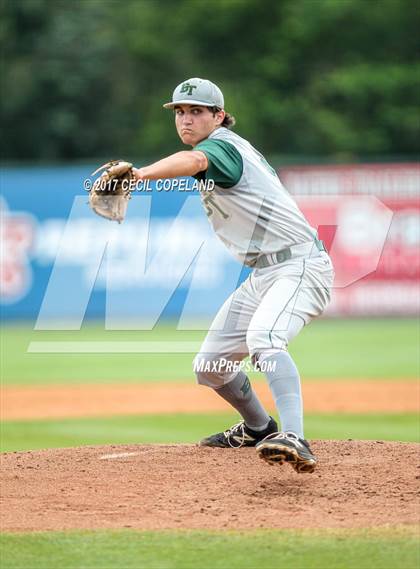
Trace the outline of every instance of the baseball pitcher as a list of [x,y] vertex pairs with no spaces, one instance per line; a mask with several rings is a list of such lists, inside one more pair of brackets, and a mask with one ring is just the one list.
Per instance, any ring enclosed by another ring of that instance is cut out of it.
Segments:
[[[131,177],[138,181],[189,176],[203,181],[214,180],[213,191],[200,190],[203,207],[216,234],[236,258],[253,269],[249,276],[227,300],[216,315],[199,353],[194,360],[194,369],[199,383],[211,388],[239,412],[243,420],[224,431],[199,441],[202,446],[235,448],[255,446],[259,456],[270,464],[288,462],[298,473],[314,471],[317,461],[304,435],[302,399],[299,372],[288,350],[288,344],[313,318],[321,314],[329,303],[334,274],[332,263],[322,243],[278,178],[275,171],[250,143],[231,130],[236,121],[224,108],[224,98],[220,89],[208,79],[192,78],[177,86],[170,101],[162,106],[174,111],[176,128],[181,141],[193,149],[178,152],[150,165],[138,168],[126,163]],[[281,432],[261,404],[240,364],[248,354],[257,369],[265,373],[281,422]]]

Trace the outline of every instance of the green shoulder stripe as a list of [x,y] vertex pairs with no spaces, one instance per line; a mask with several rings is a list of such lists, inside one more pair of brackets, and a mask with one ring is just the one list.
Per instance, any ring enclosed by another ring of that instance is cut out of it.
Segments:
[[213,179],[215,184],[223,188],[230,188],[238,183],[243,173],[243,162],[242,157],[238,150],[231,143],[220,140],[207,139],[194,147],[194,150],[199,150],[206,154],[209,164],[206,172],[199,173],[196,177],[202,179]]

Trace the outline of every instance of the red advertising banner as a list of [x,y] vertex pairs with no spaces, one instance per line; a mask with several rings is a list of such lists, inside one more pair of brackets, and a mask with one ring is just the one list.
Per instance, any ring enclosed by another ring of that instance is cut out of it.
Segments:
[[[362,192],[363,186],[360,175],[361,170],[365,171],[372,189],[372,180],[380,176],[378,166],[373,167],[305,168],[305,181],[308,170],[316,170],[319,184],[323,174],[331,185],[331,174],[335,180],[333,184],[336,192],[340,187],[342,191],[332,195],[326,192],[316,195],[314,191],[305,196],[300,194],[299,188],[295,185],[295,197],[309,222],[318,229],[319,236],[326,244],[334,263],[336,277],[333,299],[327,313],[336,316],[347,316],[418,315],[420,307],[420,193],[415,186],[420,187],[420,168],[411,165],[407,170],[402,164],[392,167],[393,176],[387,178],[382,172],[382,180],[388,180],[386,186],[377,185],[375,195]],[[348,181],[353,174],[357,170],[357,192],[346,192],[351,186],[354,191],[356,186]],[[298,169],[293,169],[294,181],[299,174]],[[409,188],[400,184],[410,179]],[[340,185],[339,180],[345,180],[344,185]],[[284,183],[288,176],[281,176]],[[397,171],[400,177],[397,182]]]

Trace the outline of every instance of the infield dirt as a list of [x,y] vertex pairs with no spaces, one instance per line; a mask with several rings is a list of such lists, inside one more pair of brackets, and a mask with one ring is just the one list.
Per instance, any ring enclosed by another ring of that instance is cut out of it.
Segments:
[[314,474],[296,474],[289,465],[271,467],[258,459],[254,449],[208,449],[190,445],[140,445],[89,447],[8,453],[2,455],[1,527],[3,531],[26,531],[130,527],[138,529],[193,528],[221,529],[284,528],[350,528],[419,523],[419,489],[420,469],[419,444],[373,441],[313,441],[312,448],[319,458],[319,466]]
[[[191,384],[158,383],[139,385],[101,385],[51,386],[17,386],[3,387],[1,391],[1,414],[3,420],[24,420],[138,414],[215,412],[229,409],[228,404],[208,388]],[[333,413],[346,412],[355,413],[378,412],[390,412],[399,413],[420,411],[420,383],[412,381],[338,381],[327,381],[303,382],[304,412]],[[273,401],[267,383],[255,383],[254,387],[264,405],[268,408],[273,408]]]

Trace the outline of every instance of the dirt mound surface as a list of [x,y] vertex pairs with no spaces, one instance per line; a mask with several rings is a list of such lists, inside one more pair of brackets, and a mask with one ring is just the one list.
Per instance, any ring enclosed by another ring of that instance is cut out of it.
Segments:
[[314,474],[296,474],[289,465],[271,467],[258,459],[254,449],[211,449],[188,445],[135,445],[88,447],[2,454],[1,503],[1,527],[3,531],[54,530],[76,528],[120,528],[127,527],[143,529],[184,528],[291,528],[362,527],[418,523],[420,465],[419,444],[372,441],[314,441],[311,446],[321,462]]

